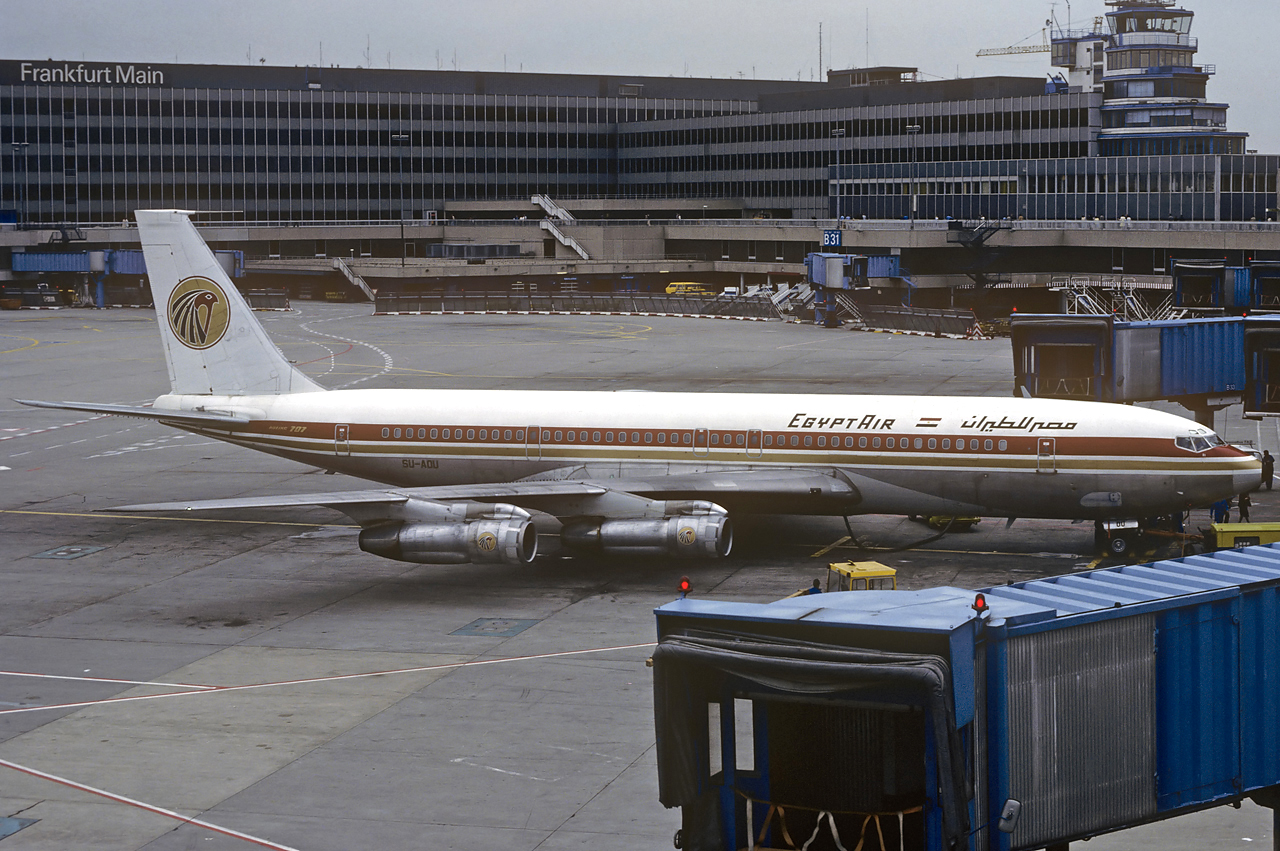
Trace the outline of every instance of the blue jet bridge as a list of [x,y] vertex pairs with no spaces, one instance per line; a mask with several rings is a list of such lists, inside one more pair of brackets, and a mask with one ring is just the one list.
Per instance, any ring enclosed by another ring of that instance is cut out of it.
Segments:
[[[13,272],[58,273],[73,273],[87,276],[96,290],[94,300],[98,308],[106,305],[108,276],[124,276],[138,278],[146,275],[145,259],[142,249],[109,249],[89,251],[17,251],[12,254],[12,268]],[[231,279],[245,277],[244,251],[218,249],[214,254]]]
[[865,256],[835,253],[809,253],[805,259],[807,280],[813,288],[814,298],[815,323],[833,327],[840,324],[837,315],[840,309],[839,294],[853,290],[869,288],[868,276],[869,258]]
[[1244,317],[1208,317],[1159,321],[1121,321],[1110,315],[1043,315],[1017,314],[1010,320],[1015,372],[1014,395],[1126,403],[1161,400],[1176,401],[1193,412],[1199,422],[1212,428],[1215,410],[1240,401],[1245,384]]
[[1173,260],[1172,271],[1175,306],[1194,311],[1239,314],[1260,310],[1271,311],[1280,310],[1280,261],[1253,261],[1247,266],[1238,267],[1228,266],[1226,261],[1206,260]]
[[921,591],[865,591],[819,594],[759,605],[683,598],[656,610],[659,643],[653,655],[659,797],[664,806],[682,808],[681,846],[692,851],[798,847],[865,847],[1010,851],[1045,848],[1248,798],[1274,810],[1280,806],[1280,547],[1272,545],[1074,574],[973,591],[944,587]]

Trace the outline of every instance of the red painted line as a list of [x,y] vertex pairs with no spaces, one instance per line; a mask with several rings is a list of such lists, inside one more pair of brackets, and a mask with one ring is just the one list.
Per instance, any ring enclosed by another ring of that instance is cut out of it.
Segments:
[[254,690],[267,688],[335,682],[376,677],[476,667],[526,661],[533,661],[623,650],[628,650],[654,646],[653,641],[639,644],[625,645],[485,660],[356,673],[352,674],[228,686],[202,686],[192,687],[188,690],[154,695],[144,695],[110,698],[99,700],[37,706],[0,710],[0,716],[48,710],[69,709],[197,695],[202,695]]
[[298,851],[298,849],[213,824],[197,818],[184,816],[176,812],[62,777],[5,760],[0,758],[0,765],[25,774],[88,793],[201,828],[226,836],[242,840],[261,847],[283,851]]

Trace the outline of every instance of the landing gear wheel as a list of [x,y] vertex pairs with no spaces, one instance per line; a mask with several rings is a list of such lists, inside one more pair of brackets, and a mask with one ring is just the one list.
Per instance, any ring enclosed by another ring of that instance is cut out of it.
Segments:
[[1107,550],[1111,556],[1121,557],[1130,553],[1132,549],[1132,542],[1129,537],[1122,535],[1110,538],[1107,544]]
[[673,839],[673,845],[675,849],[682,849],[683,845],[683,836],[682,829],[677,829],[674,834]]

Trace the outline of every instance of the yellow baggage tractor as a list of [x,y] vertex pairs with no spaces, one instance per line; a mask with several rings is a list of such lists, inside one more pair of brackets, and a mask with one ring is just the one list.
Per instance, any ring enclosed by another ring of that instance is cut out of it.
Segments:
[[1205,543],[1208,550],[1239,548],[1280,542],[1280,523],[1216,523],[1211,525]]
[[896,590],[896,570],[874,561],[852,562],[830,563],[827,578],[826,591],[877,590]]

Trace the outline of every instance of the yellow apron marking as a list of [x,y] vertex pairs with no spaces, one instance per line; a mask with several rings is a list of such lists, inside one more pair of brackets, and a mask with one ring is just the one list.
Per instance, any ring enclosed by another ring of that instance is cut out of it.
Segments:
[[822,548],[810,556],[812,558],[817,558],[825,555],[845,543],[851,540],[849,536],[843,536],[831,544]]

